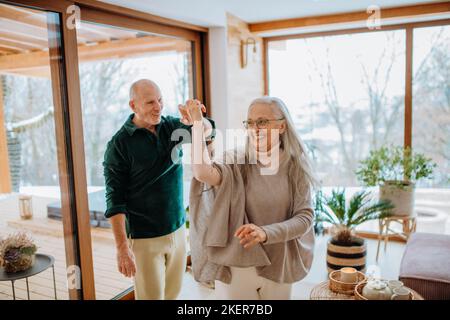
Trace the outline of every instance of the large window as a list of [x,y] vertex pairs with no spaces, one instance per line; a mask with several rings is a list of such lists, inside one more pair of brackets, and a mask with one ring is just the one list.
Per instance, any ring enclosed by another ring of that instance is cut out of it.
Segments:
[[433,180],[422,183],[422,187],[450,187],[450,26],[438,26],[418,29],[414,29],[413,92],[413,119],[412,142],[413,148],[428,155],[438,164]]
[[[447,212],[450,207],[450,86],[450,27],[447,21],[433,22],[395,26],[372,32],[366,29],[318,33],[267,39],[267,62],[266,69],[268,94],[281,97],[286,102],[294,121],[297,130],[306,143],[325,193],[336,187],[346,187],[350,194],[361,188],[355,174],[359,160],[367,156],[370,151],[385,145],[411,146],[414,152],[423,153],[437,164],[434,174],[431,178],[419,181],[416,186],[415,203],[419,217],[418,231],[443,230],[436,225],[427,229],[426,217],[420,213],[423,208]],[[359,231],[377,232],[378,228],[377,222],[368,222],[359,227]],[[450,226],[447,222],[446,232],[450,232]]]
[[357,183],[354,173],[360,159],[368,155],[370,150],[389,143],[403,144],[403,135],[405,63],[405,31],[386,31],[388,32],[366,33],[275,41],[269,41],[269,86],[270,94],[282,98],[286,103],[295,122],[297,130],[308,146],[318,174],[324,186],[353,186]]

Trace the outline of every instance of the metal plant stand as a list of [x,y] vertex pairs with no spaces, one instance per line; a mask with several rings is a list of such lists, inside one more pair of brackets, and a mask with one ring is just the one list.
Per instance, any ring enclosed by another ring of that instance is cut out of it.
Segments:
[[15,286],[14,285],[15,281],[25,278],[26,283],[27,295],[29,301],[30,299],[30,294],[28,278],[32,276],[36,275],[52,267],[53,283],[55,300],[57,300],[56,281],[55,276],[54,261],[54,257],[44,254],[35,254],[35,261],[34,265],[30,268],[26,270],[20,272],[12,273],[8,273],[2,268],[0,268],[0,281],[11,281],[12,291],[13,295],[13,299],[16,300]]

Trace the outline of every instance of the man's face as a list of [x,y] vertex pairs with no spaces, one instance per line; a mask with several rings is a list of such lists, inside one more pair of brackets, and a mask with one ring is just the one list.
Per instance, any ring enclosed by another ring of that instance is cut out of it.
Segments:
[[163,102],[160,90],[157,86],[150,84],[142,84],[136,90],[134,99],[130,101],[130,106],[138,119],[142,121],[151,126],[159,124],[161,120],[161,115],[163,107]]

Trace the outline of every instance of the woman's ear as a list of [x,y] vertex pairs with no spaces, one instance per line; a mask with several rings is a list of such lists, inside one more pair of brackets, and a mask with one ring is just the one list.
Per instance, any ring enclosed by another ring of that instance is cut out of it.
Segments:
[[287,128],[286,121],[283,121],[280,125],[279,130],[280,134],[283,134],[286,130]]

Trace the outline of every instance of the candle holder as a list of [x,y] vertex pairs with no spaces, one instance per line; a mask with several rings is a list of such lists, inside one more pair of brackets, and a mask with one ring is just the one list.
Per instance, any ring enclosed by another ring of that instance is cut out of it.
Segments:
[[33,215],[32,204],[32,197],[29,195],[20,195],[19,197],[19,201],[20,217],[25,220],[32,219]]
[[356,281],[352,283],[349,283],[341,281],[341,270],[337,270],[332,272],[329,274],[329,287],[331,291],[338,293],[350,295],[353,295],[356,285],[361,282],[367,280],[365,274],[359,271],[356,271],[357,277],[356,276]]

